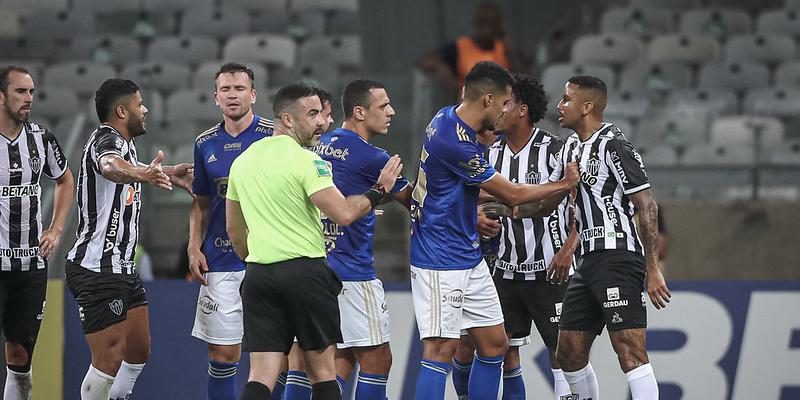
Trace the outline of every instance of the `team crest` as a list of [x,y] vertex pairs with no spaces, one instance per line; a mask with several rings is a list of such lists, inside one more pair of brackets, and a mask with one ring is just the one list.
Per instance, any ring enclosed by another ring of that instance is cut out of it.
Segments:
[[590,175],[595,176],[599,175],[600,163],[600,162],[595,153],[595,155],[588,160],[586,166],[587,170]]
[[540,172],[536,171],[533,171],[526,173],[525,178],[526,183],[529,184],[538,184],[540,181],[541,176]]
[[117,299],[107,304],[111,310],[115,315],[120,316],[123,310],[123,302],[121,299]]
[[560,396],[559,400],[580,400],[578,394],[567,394],[569,395],[564,395]]
[[37,157],[31,157],[30,159],[29,157],[29,162],[30,166],[34,173],[39,173],[41,169],[41,158]]

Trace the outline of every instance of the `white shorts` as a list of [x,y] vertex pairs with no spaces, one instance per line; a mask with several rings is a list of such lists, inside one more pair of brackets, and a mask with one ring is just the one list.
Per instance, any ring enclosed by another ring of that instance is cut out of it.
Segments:
[[382,282],[378,279],[368,281],[344,281],[342,290],[338,296],[338,301],[341,319],[341,328],[343,343],[337,344],[337,348],[341,349],[353,347],[361,347],[374,346],[386,343],[390,340],[390,318],[386,303]]
[[233,345],[241,343],[243,334],[243,317],[242,302],[239,289],[246,271],[233,271],[229,272],[209,272],[204,274],[209,285],[205,286],[201,285],[198,297],[198,301],[192,335],[210,344],[221,345]]
[[438,270],[424,269],[411,266],[411,285],[416,319],[421,339],[429,337],[452,338],[456,339],[460,337],[462,330],[498,325],[504,322],[502,311],[498,295],[485,261],[481,261],[476,267],[466,270]]

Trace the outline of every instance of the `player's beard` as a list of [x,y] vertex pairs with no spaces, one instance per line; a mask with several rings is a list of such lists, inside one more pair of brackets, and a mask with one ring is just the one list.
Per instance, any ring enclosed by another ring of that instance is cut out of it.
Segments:
[[28,121],[30,116],[30,112],[24,114],[19,111],[15,112],[10,108],[8,104],[3,107],[6,114],[14,121],[18,124],[22,124]]
[[242,119],[245,115],[246,116],[251,109],[251,107],[247,107],[247,108],[243,110],[240,114],[232,115],[228,115],[228,119],[229,118],[234,121],[238,121]]
[[129,120],[127,128],[129,133],[131,137],[135,137],[143,135],[146,133],[146,129],[144,125],[144,119],[133,119],[133,118]]

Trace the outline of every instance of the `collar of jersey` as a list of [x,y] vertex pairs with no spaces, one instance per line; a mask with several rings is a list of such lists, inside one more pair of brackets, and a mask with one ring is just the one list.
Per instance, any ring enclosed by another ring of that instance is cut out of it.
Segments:
[[256,127],[261,117],[255,114],[253,120],[249,126],[235,137],[226,131],[224,125],[224,121],[220,122],[219,125],[218,131],[225,134],[228,138],[235,139],[239,138],[243,134],[252,130]]
[[[604,131],[607,127],[611,126],[611,123],[603,122],[600,128],[597,129],[585,142],[581,142],[581,144],[590,143],[594,142],[602,131]],[[580,138],[578,138],[578,139],[580,143]]]
[[358,134],[358,133],[349,129],[343,128],[338,128],[333,131],[330,133],[342,136],[348,136],[357,138],[362,141],[366,143],[368,143],[362,138]]
[[458,106],[452,106],[447,112],[450,117],[455,120],[457,124],[461,125],[465,130],[473,142],[477,141],[476,140],[476,132],[466,123],[459,117],[455,110]]

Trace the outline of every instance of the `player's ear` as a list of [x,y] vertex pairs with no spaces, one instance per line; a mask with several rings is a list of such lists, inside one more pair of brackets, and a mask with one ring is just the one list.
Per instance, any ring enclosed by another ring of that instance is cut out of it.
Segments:
[[585,116],[591,114],[591,113],[594,108],[594,102],[592,101],[585,101],[583,104],[582,111],[582,115]]
[[353,109],[353,115],[355,119],[361,121],[365,120],[365,113],[366,109],[364,107],[360,106],[355,106]]
[[519,117],[521,118],[526,117],[529,111],[528,107],[526,104],[522,104],[518,107],[519,111]]
[[284,126],[291,129],[293,125],[293,121],[291,115],[287,112],[285,112],[280,114],[280,119]]
[[115,114],[118,119],[125,119],[127,116],[128,111],[126,107],[122,104],[117,104],[114,109]]
[[255,88],[252,88],[251,95],[251,99],[252,99],[251,103],[255,103],[257,99],[257,95],[256,90]]
[[490,108],[494,100],[493,94],[491,92],[486,94],[483,97],[483,102],[484,108]]

